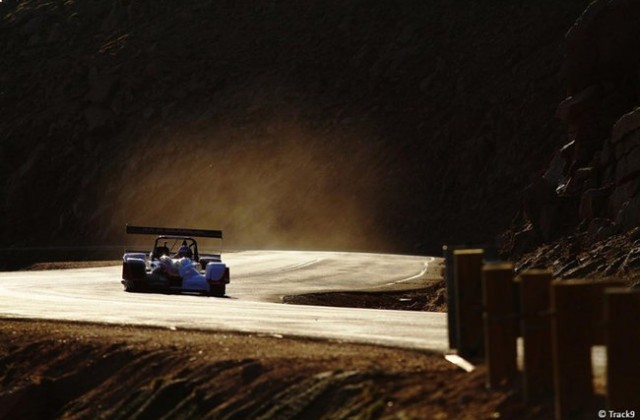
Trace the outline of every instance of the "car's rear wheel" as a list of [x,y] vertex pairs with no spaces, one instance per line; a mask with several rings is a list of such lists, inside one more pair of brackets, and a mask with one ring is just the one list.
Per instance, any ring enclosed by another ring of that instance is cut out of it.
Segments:
[[210,285],[210,290],[209,294],[212,296],[218,297],[222,297],[225,295],[226,289],[226,285],[224,284],[220,284],[222,285]]

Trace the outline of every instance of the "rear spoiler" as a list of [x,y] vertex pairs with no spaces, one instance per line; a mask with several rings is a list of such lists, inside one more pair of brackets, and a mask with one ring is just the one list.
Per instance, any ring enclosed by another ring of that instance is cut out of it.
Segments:
[[187,236],[206,237],[223,239],[223,234],[222,230],[189,229],[177,228],[147,227],[126,225],[126,233],[131,234],[165,235],[182,236]]

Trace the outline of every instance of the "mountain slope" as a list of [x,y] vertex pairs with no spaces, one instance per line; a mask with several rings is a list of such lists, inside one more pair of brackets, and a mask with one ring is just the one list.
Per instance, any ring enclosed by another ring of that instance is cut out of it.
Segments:
[[177,3],[153,1],[10,1],[0,2],[0,81],[3,87],[0,96],[0,191],[5,198],[0,225],[4,245],[121,243],[124,222],[224,228],[230,246],[332,248],[439,254],[442,243],[487,241],[509,226],[532,174],[544,167],[564,139],[564,129],[553,113],[564,96],[563,36],[584,7],[584,1],[569,1],[409,1],[392,7],[382,1],[283,1],[260,4],[193,0]]

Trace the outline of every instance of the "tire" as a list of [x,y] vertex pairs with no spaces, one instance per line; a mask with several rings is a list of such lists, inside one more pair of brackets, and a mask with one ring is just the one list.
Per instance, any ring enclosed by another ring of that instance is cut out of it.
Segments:
[[210,285],[210,290],[209,294],[210,296],[219,297],[223,297],[225,296],[226,288],[226,284],[223,284],[219,285]]
[[132,281],[128,280],[124,280],[126,281],[123,281],[124,289],[125,292],[136,292],[138,291],[135,287]]

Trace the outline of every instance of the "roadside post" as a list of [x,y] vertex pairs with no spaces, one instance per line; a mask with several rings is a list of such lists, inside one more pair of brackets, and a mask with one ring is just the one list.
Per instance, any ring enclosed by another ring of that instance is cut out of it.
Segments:
[[593,310],[591,306],[591,296],[593,292],[591,283],[569,280],[567,281],[553,281],[552,286],[552,303],[555,316],[552,326],[552,332],[555,392],[555,410],[557,419],[563,419],[579,415],[593,398],[594,394],[592,379],[591,352],[591,334],[588,313]]
[[551,290],[552,273],[548,270],[534,269],[525,271],[519,274],[521,318],[521,332],[523,340],[523,386],[525,402],[530,402],[553,393],[553,363],[551,347],[551,314],[550,310],[551,302],[550,296]]
[[594,397],[592,364],[591,359],[591,345],[596,344],[604,344],[604,289],[608,287],[623,286],[621,281],[596,282],[581,280],[557,280],[552,282],[551,297],[554,319],[552,323],[552,338],[556,419],[573,418],[586,415],[585,411],[592,402]]
[[640,317],[640,290],[631,290],[627,288],[610,288],[605,290],[604,298],[605,306],[605,341],[607,349],[607,409],[621,412],[634,411],[636,416],[640,414],[640,328],[636,325]]
[[517,373],[517,344],[518,330],[516,306],[514,295],[514,268],[512,263],[486,263],[482,268],[482,283],[484,311],[484,329],[485,353],[487,365],[487,388],[493,388],[511,384],[514,380]]
[[449,349],[457,349],[458,343],[457,323],[456,314],[457,313],[456,298],[457,294],[456,289],[456,285],[454,277],[454,268],[453,255],[454,247],[449,245],[443,245],[443,256],[445,260],[445,269],[444,274],[447,293],[447,313]]
[[481,282],[483,257],[484,253],[483,249],[459,249],[453,251],[453,256],[455,291],[455,298],[457,345],[458,353],[462,358],[475,359],[482,358],[484,354],[484,345],[482,313],[482,286]]

